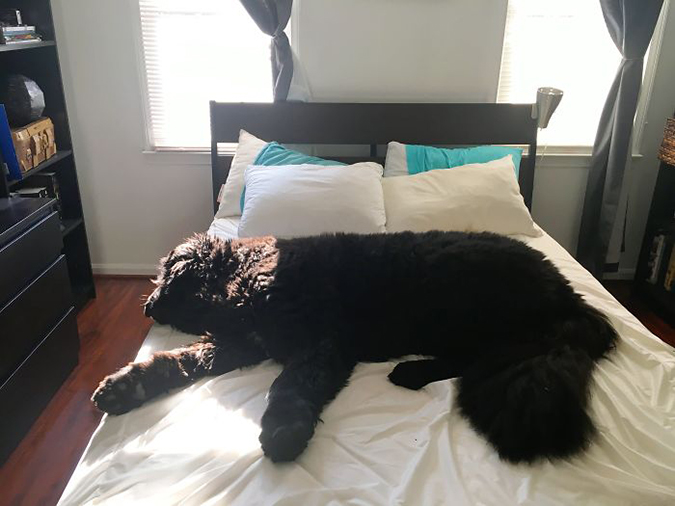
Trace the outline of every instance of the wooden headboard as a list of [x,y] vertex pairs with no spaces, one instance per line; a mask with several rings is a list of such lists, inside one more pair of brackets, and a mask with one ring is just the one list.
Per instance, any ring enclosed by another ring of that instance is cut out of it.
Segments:
[[461,103],[457,104],[333,103],[302,103],[292,102],[270,103],[226,103],[210,102],[213,197],[214,211],[219,207],[216,200],[221,185],[226,181],[233,155],[218,156],[218,143],[237,143],[240,129],[244,129],[265,140],[289,144],[318,145],[370,145],[370,156],[352,157],[321,155],[349,163],[367,160],[384,161],[377,157],[377,147],[394,140],[404,143],[444,146],[499,145],[527,145],[529,155],[523,157],[520,167],[519,185],[527,207],[531,208],[536,152],[537,120],[532,118],[532,104]]

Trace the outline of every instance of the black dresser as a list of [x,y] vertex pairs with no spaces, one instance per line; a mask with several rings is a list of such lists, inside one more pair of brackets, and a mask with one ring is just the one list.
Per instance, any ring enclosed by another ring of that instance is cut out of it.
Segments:
[[52,199],[9,198],[0,200],[0,408],[0,463],[4,462],[78,362],[79,340],[67,266],[62,250],[63,244],[59,218]]

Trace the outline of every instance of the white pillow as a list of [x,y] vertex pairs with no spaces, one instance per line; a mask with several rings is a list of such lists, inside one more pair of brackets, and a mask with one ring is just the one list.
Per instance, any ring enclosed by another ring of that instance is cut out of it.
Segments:
[[392,177],[409,175],[407,160],[406,145],[395,141],[392,141],[388,143],[386,154],[384,177]]
[[244,208],[238,231],[240,237],[271,235],[288,238],[338,232],[377,233],[385,232],[386,217],[381,183],[383,167],[377,163],[365,162],[347,166],[298,165],[277,167],[249,166],[245,173],[246,190]]
[[246,168],[253,163],[260,152],[268,143],[243,130],[240,130],[238,143],[235,154],[233,158],[228,176],[220,195],[220,206],[214,218],[223,218],[231,216],[237,216],[241,214],[240,201],[241,195],[244,188],[244,176]]
[[487,231],[506,235],[521,234],[539,237],[540,231],[535,225],[519,191],[511,155],[483,164],[473,164],[447,169],[435,170],[413,175],[382,178],[387,218],[387,232],[411,231],[420,232],[432,230],[461,231]]

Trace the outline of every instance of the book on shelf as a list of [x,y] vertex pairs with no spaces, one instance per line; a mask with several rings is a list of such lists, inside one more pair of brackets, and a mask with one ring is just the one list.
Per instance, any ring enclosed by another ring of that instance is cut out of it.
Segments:
[[5,35],[11,35],[32,34],[36,34],[36,26],[22,25],[20,26],[4,26],[0,27],[0,31]]
[[664,288],[666,291],[673,292],[675,291],[675,244],[671,249],[667,268],[664,283]]
[[20,40],[7,42],[3,44],[0,44],[1,45],[9,46],[14,45],[29,45],[35,43],[42,42],[42,40],[40,39],[32,39],[30,40]]
[[42,42],[41,37],[34,35],[18,35],[20,36],[4,37],[0,38],[0,45],[8,45],[29,43]]
[[659,234],[654,237],[649,256],[648,267],[647,282],[655,285],[658,281],[660,269],[663,262],[664,252],[666,244],[666,236],[662,234]]
[[35,26],[4,26],[0,28],[0,44],[12,44],[24,42],[40,42],[42,39],[36,32]]

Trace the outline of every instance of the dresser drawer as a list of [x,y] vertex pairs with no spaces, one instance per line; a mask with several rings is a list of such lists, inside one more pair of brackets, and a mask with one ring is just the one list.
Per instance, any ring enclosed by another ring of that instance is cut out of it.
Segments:
[[54,212],[7,244],[0,247],[0,307],[11,299],[31,280],[41,273],[52,262],[59,256],[62,248],[62,239],[57,212]]
[[0,309],[0,346],[3,351],[0,355],[0,384],[8,378],[11,374],[42,340],[48,332],[62,317],[72,305],[72,298],[65,256],[61,255],[52,265],[5,306]]
[[0,463],[4,462],[29,429],[72,370],[77,365],[79,345],[75,313],[72,308],[56,325],[41,343],[16,371],[0,388],[0,404],[2,411],[0,418]]

